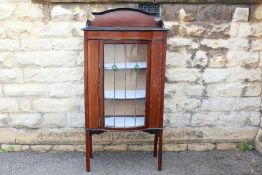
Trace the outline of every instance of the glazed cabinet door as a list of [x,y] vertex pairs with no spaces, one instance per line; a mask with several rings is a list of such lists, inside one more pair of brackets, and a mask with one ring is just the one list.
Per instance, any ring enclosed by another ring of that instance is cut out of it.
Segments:
[[103,67],[103,71],[99,72],[104,75],[101,78],[103,82],[102,83],[104,88],[101,90],[103,94],[101,98],[104,101],[99,105],[103,106],[103,113],[99,116],[104,116],[103,125],[104,128],[121,129],[139,128],[146,127],[146,104],[147,90],[148,62],[148,44],[142,43],[125,43],[103,43],[103,65],[99,68]]

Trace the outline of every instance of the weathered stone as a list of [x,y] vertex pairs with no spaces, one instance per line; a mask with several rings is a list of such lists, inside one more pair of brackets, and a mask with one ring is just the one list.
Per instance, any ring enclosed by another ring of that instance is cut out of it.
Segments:
[[15,4],[7,3],[1,3],[0,8],[0,17],[1,21],[3,19],[5,19],[9,17],[13,14],[15,8]]
[[192,144],[188,144],[188,150],[193,151],[210,151],[214,149],[215,149],[216,146],[214,144],[208,143],[196,143]]
[[209,60],[208,67],[214,67],[219,68],[224,67],[226,66],[228,62],[225,54],[220,52],[211,52],[209,55]]
[[243,22],[248,21],[249,17],[249,8],[241,8],[239,7],[235,9],[235,12],[234,12],[232,21],[235,22]]
[[76,151],[76,149],[75,145],[55,145],[52,147],[52,151],[63,152],[72,152]]
[[260,111],[261,99],[258,97],[246,97],[244,98],[237,98],[235,104],[234,103],[235,108],[233,109],[238,110],[255,111]]
[[33,100],[33,109],[38,112],[72,112],[77,111],[79,107],[78,100],[74,98],[55,99],[50,98],[39,98]]
[[[251,36],[251,26],[249,22],[240,22],[242,23],[237,23],[238,25],[238,32],[237,37],[247,37]],[[232,25],[231,23],[231,27],[232,29]]]
[[231,13],[232,13],[230,8],[228,7],[230,6],[222,5],[218,5],[220,6],[214,5],[200,5],[198,9],[197,15],[197,19],[200,21],[229,21],[231,18]]
[[220,143],[216,145],[216,148],[219,150],[232,150],[236,148],[236,144],[234,143]]
[[48,87],[48,95],[51,97],[66,97],[79,96],[84,94],[84,86],[81,82],[81,84],[77,83],[60,83],[56,84],[49,84]]
[[[16,132],[15,134],[15,138],[16,144],[35,144],[40,145],[44,144],[51,145],[63,145],[84,144],[85,142],[85,133],[83,129],[74,129],[62,128],[58,130],[59,129],[51,129],[47,128],[45,129],[41,128],[43,129],[33,130],[21,130],[20,132]],[[12,130],[10,131],[6,131],[5,135],[11,133],[10,138],[10,142],[12,138],[13,131]],[[1,140],[1,133],[0,135],[0,142]],[[5,143],[3,140],[1,143]]]
[[44,114],[43,117],[42,126],[44,127],[51,128],[64,127],[66,126],[66,122],[67,122],[65,114],[59,113],[46,113],[48,114]]
[[212,97],[216,97],[218,96],[222,97],[239,96],[259,96],[261,93],[261,88],[259,83],[246,84],[238,83],[229,83],[225,84],[212,84],[208,85],[207,90],[207,95]]
[[226,80],[228,82],[248,82],[257,81],[261,81],[261,72],[262,70],[258,68],[254,69],[251,69],[239,68],[238,67],[236,68],[229,69],[229,71]]
[[53,50],[57,50],[61,51],[59,50],[70,51],[82,51],[83,49],[83,40],[84,42],[83,38],[60,38],[58,39],[54,39],[52,40],[53,44],[52,46]]
[[182,47],[186,47],[194,49],[197,49],[199,47],[199,43],[195,41],[191,40],[193,39],[181,38],[177,38],[173,37],[175,38],[169,38],[167,42],[169,47],[169,49]]
[[29,150],[29,146],[27,145],[14,145],[2,144],[1,146],[1,150],[5,152],[17,152]]
[[229,127],[233,127],[252,126],[256,126],[259,124],[260,116],[259,112],[248,112],[242,111],[240,112],[215,112],[203,113],[199,113],[193,114],[191,121],[191,125],[194,126],[200,127],[203,126],[212,126]]
[[231,28],[229,23],[209,23],[205,25],[208,25],[204,27],[206,27],[206,32],[204,33],[204,37],[207,38],[228,38],[230,34],[230,28]]
[[1,52],[0,55],[0,66],[8,68],[14,67],[18,64],[16,64],[16,60],[15,60],[12,52]]
[[76,61],[75,56],[76,58],[76,54],[74,52],[64,51],[63,52],[59,51],[53,52],[55,51],[50,51],[52,52],[21,52],[16,55],[17,60],[18,64],[23,65],[29,65],[44,66],[42,67],[49,66],[64,66],[62,67],[74,66]]
[[161,4],[161,17],[165,20],[170,20],[174,21],[175,20],[180,20],[178,19],[185,21],[195,21],[197,12],[197,6],[189,4],[185,6],[184,4]]
[[84,127],[85,125],[85,120],[84,113],[68,113],[67,116],[67,126],[70,127]]
[[20,46],[19,41],[18,39],[0,39],[0,51],[18,51]]
[[22,20],[21,21],[15,20],[15,26],[14,24],[14,20],[9,20],[11,21],[5,21],[4,27],[5,25],[6,29],[6,33],[7,37],[11,39],[24,38],[32,37],[32,34],[33,36],[35,30],[35,26],[37,26],[39,27],[43,25],[43,22],[41,21],[33,21],[35,22]]
[[84,63],[84,51],[80,51],[79,53],[78,51],[77,61],[77,65],[81,65],[81,67]]
[[195,57],[194,57],[192,62],[192,66],[196,67],[200,67],[201,68],[206,67],[206,66],[208,62],[208,58],[206,54],[206,52],[200,50],[196,52]]
[[6,32],[5,28],[1,28],[0,31],[0,38],[6,38]]
[[234,67],[240,66],[245,67],[257,67],[257,65],[259,61],[259,54],[258,52],[242,51],[228,51],[227,56],[227,66]]
[[261,83],[254,83],[250,84],[245,84],[244,91],[243,89],[243,94],[241,95],[246,96],[260,96],[262,91]]
[[0,114],[0,128],[4,127],[8,127],[8,119],[7,114]]
[[190,53],[185,50],[187,49],[182,48],[178,51],[180,52],[167,52],[166,59],[166,65],[172,67],[177,67],[181,68],[183,67],[187,67],[188,63],[192,62],[191,61],[191,58],[192,54],[190,54]]
[[133,145],[135,140],[137,143],[148,142],[152,142],[154,139],[153,135],[146,133],[138,131],[135,132],[112,132],[112,134],[109,141],[109,137],[107,140],[109,144],[110,143],[113,141],[113,143],[118,144],[124,144],[124,143],[128,144],[132,143]]
[[31,99],[29,98],[20,98],[19,101],[20,106],[20,110],[23,112],[32,112],[32,110]]
[[238,68],[224,69],[215,69],[209,68],[204,71],[203,75],[203,79],[206,83],[223,82],[223,81],[230,82],[245,82],[260,81],[261,79],[261,75],[260,77],[261,71],[261,70],[257,68],[258,69],[248,69],[242,68],[236,67]]
[[[74,28],[73,23],[67,22],[59,22],[59,26],[56,22],[50,22],[46,25],[40,26],[35,32],[35,34],[41,37],[72,37],[72,33],[73,29]],[[83,24],[82,27],[84,27]]]
[[164,125],[165,127],[169,127],[173,128],[180,127],[188,126],[190,123],[191,114],[189,113],[185,113],[177,112],[175,113],[168,113],[164,114]]
[[3,90],[4,90],[4,94],[8,96],[25,96],[38,95],[42,95],[47,94],[46,90],[46,86],[42,84],[5,84]]
[[179,83],[172,84],[168,83],[166,83],[165,86],[165,97],[169,97],[173,98],[179,96],[202,96],[204,92],[205,88],[204,86],[199,84],[195,84]]
[[196,16],[191,16],[193,15],[189,13],[185,13],[187,12],[182,8],[179,12],[179,20],[182,21],[194,21],[195,17]]
[[11,127],[18,128],[39,128],[41,123],[42,117],[41,119],[41,114],[37,113],[23,114],[17,114],[19,113],[13,114],[14,113],[10,114],[9,115],[9,124]]
[[180,30],[182,31],[179,31],[180,35],[187,37],[200,37],[204,36],[204,35],[206,31],[206,27],[205,23],[190,23],[188,24],[180,24]]
[[119,145],[109,145],[104,147],[104,150],[107,151],[117,151],[115,152],[122,151],[127,151],[127,145],[121,144]]
[[[47,38],[36,38],[38,39],[32,38],[23,38],[25,39],[21,39],[21,49],[27,51],[41,51],[52,50],[52,40]],[[25,54],[26,58],[28,56],[32,59],[32,56],[28,55],[30,54],[35,54],[33,53],[18,53],[18,57],[19,55],[20,57],[24,55]]]
[[10,98],[2,97],[4,98],[0,98],[0,111],[3,112],[18,112],[19,110],[19,104],[18,99],[14,98]]
[[251,50],[256,51],[262,51],[262,39],[257,39],[259,40],[253,40],[251,44]]
[[[16,6],[14,13],[14,15],[18,17],[19,18],[31,18],[35,19],[40,18],[40,19],[44,17],[43,11],[42,10],[42,6],[41,4],[29,3],[18,3]],[[24,10],[26,9],[31,9],[29,10]]]
[[18,83],[22,82],[22,70],[20,69],[2,69],[4,68],[0,69],[0,82],[5,83],[11,83],[16,82]]
[[255,148],[261,155],[262,153],[262,129],[260,128],[257,133],[257,134],[255,138]]
[[207,70],[206,68],[203,74],[203,79],[205,83],[210,83],[221,82],[225,81],[228,74],[228,72],[224,69],[216,69],[208,68]]
[[50,14],[51,14],[51,19],[56,21],[63,20],[63,21],[66,20],[71,20],[73,19],[73,15],[71,10],[69,9],[64,8],[60,5],[57,5],[53,7]]
[[220,84],[209,84],[207,87],[207,95],[211,97],[218,97],[216,96],[224,97],[241,96],[242,93],[245,87],[243,84],[239,83],[222,83]]
[[9,128],[0,128],[0,143],[3,144],[14,144],[16,139],[16,133],[13,129]]
[[150,145],[128,145],[128,146],[127,150],[130,151],[153,151],[153,145],[152,144]]
[[176,98],[175,100],[177,108],[176,106],[176,110],[179,111],[183,111],[190,110],[196,108],[200,106],[201,102],[199,99],[189,98],[185,98],[181,97],[183,98],[179,97],[181,98]]
[[166,151],[172,151],[177,152],[186,151],[187,149],[187,145],[185,144],[164,144],[163,146],[163,150]]
[[200,76],[199,70],[195,69],[167,69],[166,72],[166,76],[168,81],[171,82],[193,82],[197,81]]
[[[54,68],[30,69],[28,68],[24,69],[24,78],[26,82],[61,82],[72,81],[81,80],[83,77],[83,69],[81,68],[75,67],[73,68]],[[1,77],[0,75],[0,79],[1,81]]]
[[232,109],[233,104],[234,106],[235,100],[234,98],[225,98],[215,97],[217,98],[212,98],[204,99],[202,103],[201,110],[203,111],[207,110],[205,111],[231,111]]
[[47,152],[51,150],[52,146],[53,145],[30,145],[30,149],[33,151],[38,152]]
[[262,37],[262,23],[253,23],[251,27],[251,34],[255,37]]
[[227,40],[223,39],[204,39],[199,43],[202,43],[200,44],[209,48],[216,49],[222,48],[226,49],[239,50],[248,50],[249,48],[249,43],[248,39],[244,38],[232,38]]
[[261,4],[259,5],[255,8],[255,10],[253,14],[254,19],[258,20],[262,20],[262,5]]

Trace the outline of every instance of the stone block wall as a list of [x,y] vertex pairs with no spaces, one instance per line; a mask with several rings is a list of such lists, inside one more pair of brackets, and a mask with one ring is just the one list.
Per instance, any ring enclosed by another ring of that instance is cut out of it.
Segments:
[[[246,139],[253,140],[257,137],[258,143],[262,141],[261,131],[257,135],[261,121],[262,55],[262,4],[191,4],[161,3],[161,15],[166,27],[170,28],[167,51],[165,101],[164,129],[164,149],[168,151],[183,151],[188,149],[198,151],[217,149],[233,149],[237,143]],[[34,3],[29,0],[0,0],[0,141],[1,149],[6,150],[20,151],[29,149],[37,151],[61,150],[68,151],[85,151],[84,142],[83,69],[83,34],[81,30],[87,19],[92,17],[91,11],[101,11],[112,8],[123,7],[137,7],[137,3]],[[138,132],[134,133],[107,133],[94,137],[94,149],[98,151],[152,150],[152,137],[144,133]]]

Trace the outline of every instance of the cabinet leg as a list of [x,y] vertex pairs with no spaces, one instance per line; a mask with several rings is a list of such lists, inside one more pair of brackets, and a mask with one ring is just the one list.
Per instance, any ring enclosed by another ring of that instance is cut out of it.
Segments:
[[90,157],[92,160],[93,156],[92,145],[92,134],[90,134],[90,147],[89,145],[90,149]]
[[162,169],[162,150],[163,136],[163,130],[161,130],[159,136],[159,140],[158,155],[158,171],[161,171]]
[[90,149],[91,151],[90,147],[91,143],[90,145],[91,141],[90,136],[90,132],[88,131],[86,131],[86,171],[89,172],[90,172],[90,159],[91,155],[90,152],[91,154]]
[[154,157],[157,157],[157,148],[158,140],[158,136],[159,135],[155,134],[154,141],[154,155],[153,153]]

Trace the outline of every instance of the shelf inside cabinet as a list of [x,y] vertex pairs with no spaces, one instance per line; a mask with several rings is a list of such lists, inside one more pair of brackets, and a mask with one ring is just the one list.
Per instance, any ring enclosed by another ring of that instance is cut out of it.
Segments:
[[129,62],[127,63],[105,63],[104,65],[104,69],[109,70],[111,70],[114,64],[118,69],[134,69],[137,64],[139,67],[139,69],[146,69],[147,67],[147,63],[145,62]]
[[105,90],[104,93],[104,98],[107,99],[144,99],[146,95],[145,92],[145,90],[114,90],[116,91],[112,90]]
[[119,128],[134,127],[139,127],[144,126],[145,121],[145,117],[143,116],[105,116],[105,127],[115,127]]

